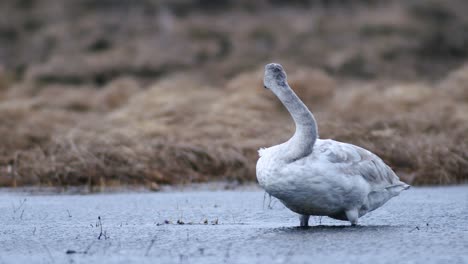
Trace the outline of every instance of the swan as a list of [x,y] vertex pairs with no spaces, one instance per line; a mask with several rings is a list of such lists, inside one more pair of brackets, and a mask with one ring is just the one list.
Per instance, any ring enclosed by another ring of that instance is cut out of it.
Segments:
[[296,130],[293,136],[287,141],[281,144],[259,150],[259,159],[256,166],[257,179],[261,187],[270,195],[280,200],[287,208],[300,215],[300,226],[307,227],[310,215],[321,216],[326,216],[336,219],[350,222],[352,226],[357,225],[359,217],[378,208],[402,191],[408,189],[409,185],[399,180],[398,176],[378,156],[363,148],[350,144],[328,139],[319,139],[316,121],[313,115],[305,105],[288,85],[286,73],[280,64],[271,63],[265,66],[264,87],[272,91],[287,109],[295,122]]

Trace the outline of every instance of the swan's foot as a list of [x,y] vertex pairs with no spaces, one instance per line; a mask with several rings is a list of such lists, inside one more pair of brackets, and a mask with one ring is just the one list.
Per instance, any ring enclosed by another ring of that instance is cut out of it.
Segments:
[[349,220],[352,226],[357,226],[358,222],[359,214],[357,209],[353,209],[345,212],[348,220]]
[[308,215],[300,215],[300,227],[307,227],[310,225],[308,224],[310,216]]

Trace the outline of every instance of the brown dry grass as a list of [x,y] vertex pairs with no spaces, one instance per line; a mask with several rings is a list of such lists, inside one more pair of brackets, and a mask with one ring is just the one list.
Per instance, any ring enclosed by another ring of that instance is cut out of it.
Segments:
[[[0,106],[0,164],[2,171],[0,182],[3,186],[20,185],[67,186],[74,185],[103,186],[129,184],[143,184],[150,187],[159,184],[184,183],[217,180],[253,181],[255,177],[256,150],[260,147],[276,144],[288,138],[294,129],[289,116],[271,93],[263,88],[261,83],[262,71],[261,66],[256,71],[239,75],[229,81],[221,88],[208,85],[198,75],[186,74],[172,75],[144,89],[130,79],[116,80],[100,90],[84,87],[77,89],[56,88],[49,86],[42,88],[27,84],[10,88]],[[403,179],[412,184],[449,184],[466,182],[468,178],[468,102],[464,86],[468,67],[459,69],[438,83],[343,82],[338,85],[323,72],[305,67],[289,66],[289,81],[318,117],[321,136],[358,144],[376,153],[392,166]]]
[[86,0],[74,0],[70,3],[59,0],[28,1],[2,0],[0,6],[0,40],[0,64],[12,71],[20,78],[28,78],[44,83],[75,84],[106,84],[116,78],[129,75],[141,78],[153,79],[175,71],[203,71],[212,79],[230,78],[272,60],[290,60],[297,64],[324,69],[337,75],[363,79],[380,77],[418,80],[422,78],[438,79],[460,65],[468,56],[468,38],[466,32],[468,25],[467,2],[463,0],[425,1],[384,0],[362,1],[240,1],[150,0],[136,1],[128,0],[97,2]]
[[262,65],[273,60],[282,62],[288,71],[290,84],[318,118],[321,136],[354,143],[377,153],[411,184],[449,184],[467,181],[468,87],[468,66],[459,67],[468,60],[468,17],[464,12],[468,2],[461,0],[433,1],[290,1],[197,1],[189,0],[99,1],[75,0],[69,3],[59,0],[27,1],[5,0],[0,4],[0,74],[0,185],[104,186],[126,184],[143,184],[155,188],[162,183],[183,183],[212,180],[254,181],[257,148],[276,144],[288,138],[294,130],[292,121],[277,99],[262,87]]

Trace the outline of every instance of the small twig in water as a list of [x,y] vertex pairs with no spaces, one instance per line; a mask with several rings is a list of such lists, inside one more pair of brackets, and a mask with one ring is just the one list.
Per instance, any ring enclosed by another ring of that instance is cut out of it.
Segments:
[[13,219],[17,218],[16,217],[16,215],[21,209],[21,213],[19,218],[21,221],[25,210],[25,208],[24,207],[27,200],[25,197],[24,199],[20,201],[18,206],[16,206],[13,204],[12,203],[13,215]]
[[431,229],[428,222],[427,224],[426,222],[426,230],[427,232],[430,228]]
[[20,210],[24,205],[27,200],[25,197],[19,204],[18,207],[15,207],[13,204],[13,213],[16,214],[16,212]]
[[154,235],[151,241],[150,242],[150,243],[145,253],[145,256],[148,256],[150,251],[156,240],[156,235]]
[[100,227],[100,233],[98,237],[99,241],[101,238],[101,237],[105,237],[104,238],[106,241],[109,237],[108,235],[107,237],[107,232],[105,231],[103,231],[102,222],[101,223],[101,218],[102,217],[98,216],[98,224]]
[[89,251],[94,244],[96,242],[92,241],[94,242],[91,242],[85,250],[84,252],[83,250],[83,254],[88,254]]
[[89,251],[92,246],[95,242],[94,241],[90,243],[84,251],[68,250],[64,253],[69,254],[86,254],[84,255],[88,254]]
[[416,227],[409,231],[409,233],[413,232],[415,230],[420,230],[419,226],[416,226]]
[[267,209],[272,209],[271,202],[272,202],[272,198],[271,195],[266,192],[264,192],[262,207],[263,208],[265,208],[265,201],[267,194],[268,196],[268,200]]

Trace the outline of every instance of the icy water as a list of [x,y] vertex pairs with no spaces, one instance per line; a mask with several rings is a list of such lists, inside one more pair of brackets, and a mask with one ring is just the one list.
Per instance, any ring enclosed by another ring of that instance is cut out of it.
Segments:
[[468,263],[468,185],[455,187],[413,188],[404,192],[379,209],[361,218],[359,227],[350,227],[348,223],[327,218],[312,217],[310,222],[311,228],[298,228],[298,217],[277,201],[269,201],[261,190],[211,191],[187,191],[152,193],[135,193],[80,195],[32,195],[4,190],[0,192],[0,263],[223,263]]

